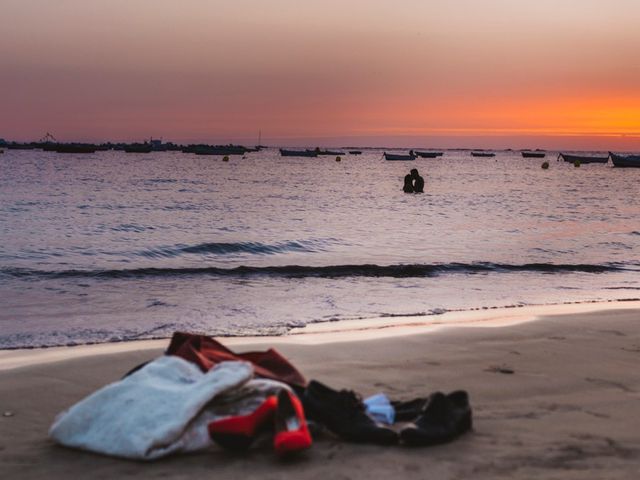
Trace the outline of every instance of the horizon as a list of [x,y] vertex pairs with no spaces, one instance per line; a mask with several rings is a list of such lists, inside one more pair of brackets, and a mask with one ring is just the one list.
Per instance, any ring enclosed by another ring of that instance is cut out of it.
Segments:
[[49,130],[61,141],[98,141],[110,137],[126,143],[159,136],[178,143],[244,143],[256,141],[260,129],[264,143],[292,146],[310,145],[337,146],[339,141],[361,146],[386,145],[402,148],[423,144],[425,148],[526,148],[640,151],[640,65],[636,58],[640,4],[632,0],[578,0],[523,2],[488,0],[481,5],[471,0],[420,2],[416,0],[367,2],[361,0],[300,3],[289,0],[278,0],[265,4],[257,0],[221,1],[213,5],[191,0],[181,2],[134,0],[128,2],[67,0],[59,2],[7,0],[2,11],[9,21],[2,32],[0,90],[5,98],[0,120],[0,136],[21,142],[38,138]]
[[[407,136],[385,137],[386,144],[376,137],[317,137],[262,139],[261,145],[268,148],[350,148],[385,149],[466,150],[526,151],[539,149],[549,151],[602,151],[633,152],[637,141],[636,137],[601,137],[589,138],[590,142],[585,142],[586,137],[568,137],[577,143],[566,142],[567,137],[485,137],[481,136],[467,137],[441,137],[437,139],[405,135]],[[59,143],[115,144],[145,143],[152,139],[177,145],[203,144],[218,145],[242,145],[247,146],[258,145],[257,139],[248,137],[210,137],[206,139],[177,139],[160,136],[148,136],[144,138],[130,140],[110,139],[100,137],[79,139],[72,137],[61,139],[54,136]],[[18,139],[4,138],[0,136],[6,143],[42,143],[42,139],[30,138]]]

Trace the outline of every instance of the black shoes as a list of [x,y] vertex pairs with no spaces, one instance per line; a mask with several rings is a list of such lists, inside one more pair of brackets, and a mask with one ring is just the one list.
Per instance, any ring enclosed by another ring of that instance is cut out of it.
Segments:
[[467,392],[461,390],[446,394],[439,392],[434,393],[427,398],[419,398],[406,402],[392,402],[396,412],[396,421],[414,421],[401,430],[399,435],[392,429],[379,424],[367,415],[364,404],[354,392],[346,390],[336,391],[317,381],[311,381],[302,396],[302,401],[307,418],[322,424],[338,436],[349,441],[364,443],[373,443],[385,445],[395,444],[400,441],[409,446],[427,446],[450,442],[472,428],[472,413]]
[[307,417],[324,425],[331,431],[343,439],[354,442],[371,443],[386,445],[398,443],[398,434],[394,431],[377,423],[366,414],[365,407],[360,399],[354,392],[345,390],[335,391],[319,382],[312,380],[307,387],[302,397],[303,406]]
[[410,422],[416,420],[423,412],[426,406],[429,402],[429,397],[424,397],[422,398],[417,398],[407,401],[391,401],[391,405],[393,406],[395,413],[395,422]]
[[400,433],[400,438],[407,446],[429,446],[449,442],[472,428],[472,414],[467,391],[456,391],[446,395],[438,391],[430,396],[422,414],[410,425],[404,428]]

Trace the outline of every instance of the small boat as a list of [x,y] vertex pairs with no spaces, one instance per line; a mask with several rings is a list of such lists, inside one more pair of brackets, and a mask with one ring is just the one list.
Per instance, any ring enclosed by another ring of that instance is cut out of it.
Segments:
[[559,153],[558,157],[562,157],[565,162],[574,163],[578,161],[582,164],[593,163],[607,163],[609,159],[609,156],[603,157],[592,156],[576,155],[561,153]]
[[620,155],[609,152],[612,162],[615,167],[626,168],[634,167],[636,168],[640,168],[640,155]]
[[314,152],[319,156],[344,156],[345,152],[340,151],[336,151],[326,150],[314,149],[316,150],[305,150],[309,152]]
[[546,156],[546,152],[534,151],[522,151],[521,153],[523,158],[543,158]]
[[31,144],[15,143],[10,143],[12,144],[7,144],[6,147],[10,150],[32,150],[38,148],[36,145]]
[[350,150],[347,152],[351,155],[361,155],[362,153],[362,151],[358,150]]
[[317,151],[313,150],[296,150],[280,149],[281,156],[294,157],[317,157],[318,155]]
[[137,143],[125,145],[123,149],[126,153],[150,153],[152,150],[152,145],[149,143],[142,143],[144,144]]
[[443,152],[432,152],[416,151],[414,152],[417,157],[426,158],[435,158],[439,157],[443,155]]
[[409,151],[411,152],[408,154],[389,154],[385,152],[384,151],[384,156],[385,160],[394,161],[408,161],[415,160],[416,156],[415,156],[413,151]]
[[471,154],[472,156],[477,157],[494,157],[495,155],[495,153],[491,152],[486,152],[472,151]]
[[53,150],[57,153],[94,153],[97,149],[96,145],[86,144],[57,144]]
[[193,153],[197,155],[216,155],[220,156],[239,155],[244,155],[247,151],[244,147],[228,146],[217,146],[199,145],[195,145],[183,150],[183,152],[189,153]]

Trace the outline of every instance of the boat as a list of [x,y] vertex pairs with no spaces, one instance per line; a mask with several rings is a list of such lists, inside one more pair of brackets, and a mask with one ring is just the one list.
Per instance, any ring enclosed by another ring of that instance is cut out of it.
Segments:
[[443,155],[443,152],[434,152],[414,151],[415,155],[422,158],[435,158],[439,157]]
[[383,153],[385,160],[394,161],[408,161],[415,160],[416,157],[413,151],[409,151],[411,152],[408,154],[390,154],[386,152]]
[[38,148],[37,146],[32,144],[16,143],[10,143],[12,144],[7,144],[6,147],[10,150],[32,150]]
[[640,168],[640,155],[620,155],[609,152],[612,162],[615,167],[626,168],[633,167]]
[[523,158],[543,158],[546,156],[546,152],[534,151],[522,151],[521,153]]
[[495,155],[495,153],[491,152],[486,152],[472,151],[471,154],[472,156],[477,157],[494,157]]
[[[97,149],[96,145],[88,144],[56,144],[52,150],[58,153],[94,153]],[[46,150],[50,150],[48,147]]]
[[244,155],[247,151],[246,147],[236,146],[222,146],[200,145],[191,145],[181,150],[185,153],[193,153],[197,155],[217,155],[221,156],[238,155]]
[[306,151],[309,152],[314,152],[319,156],[344,156],[345,152],[341,151],[323,150],[317,148],[314,150],[307,149]]
[[361,155],[362,153],[362,151],[358,150],[350,150],[347,152],[351,155]]
[[124,146],[123,150],[127,153],[150,153],[152,150],[152,145],[146,142],[141,144],[139,143],[128,144]]
[[609,156],[603,157],[592,156],[576,155],[561,153],[559,153],[558,157],[562,157],[565,162],[573,163],[580,162],[580,164],[595,163],[607,163],[609,159]]
[[318,155],[317,151],[313,150],[296,150],[280,149],[281,156],[294,157],[317,157]]

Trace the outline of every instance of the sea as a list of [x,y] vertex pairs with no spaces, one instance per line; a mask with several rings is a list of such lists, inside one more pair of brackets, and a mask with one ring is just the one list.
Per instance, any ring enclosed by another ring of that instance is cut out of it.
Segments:
[[[640,169],[619,169],[607,164],[575,165],[556,160],[557,152],[548,152],[546,159],[523,158],[519,151],[497,151],[494,158],[473,158],[468,150],[445,150],[442,158],[385,162],[382,149],[363,149],[363,154],[309,158],[281,157],[275,147],[223,159],[169,151],[138,154],[110,151],[82,154],[9,150],[0,155],[0,349],[87,344],[169,337],[176,329],[219,336],[282,335],[311,323],[366,319],[440,315],[446,312],[537,305],[640,299]],[[425,179],[425,194],[403,194],[403,177],[415,167]],[[547,170],[540,168],[544,159],[551,165]]]

